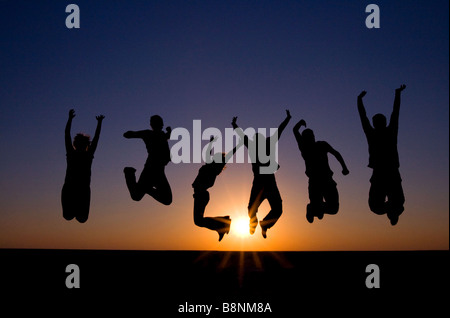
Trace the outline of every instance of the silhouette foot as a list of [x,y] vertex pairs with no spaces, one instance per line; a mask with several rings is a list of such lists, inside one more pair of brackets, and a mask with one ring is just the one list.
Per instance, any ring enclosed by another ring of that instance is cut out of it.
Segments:
[[392,203],[388,201],[389,202],[386,202],[387,217],[389,218],[391,225],[395,226],[398,222],[399,217],[402,213],[404,210],[404,208],[405,207],[396,205],[397,206],[392,205]]
[[309,223],[313,223],[314,219],[314,214],[311,208],[310,203],[309,205],[308,203],[307,208],[306,218]]
[[320,221],[322,219],[324,215],[323,211],[319,211],[316,216],[317,216],[317,217]]
[[224,216],[226,217],[223,217],[225,225],[224,228],[221,229],[217,231],[219,235],[219,242],[223,239],[224,235],[229,233],[230,230],[231,220],[229,216]]
[[218,239],[219,243],[223,238],[225,234],[225,232],[218,231],[219,237],[219,241]]
[[261,231],[262,235],[264,239],[267,238],[267,229],[268,229],[267,227],[263,225],[263,221],[260,221]]
[[258,224],[258,220],[256,216],[255,216],[250,219],[250,234],[253,235],[255,231],[256,227]]
[[395,226],[398,222],[399,216],[396,214],[387,213],[387,215],[389,219],[392,226]]

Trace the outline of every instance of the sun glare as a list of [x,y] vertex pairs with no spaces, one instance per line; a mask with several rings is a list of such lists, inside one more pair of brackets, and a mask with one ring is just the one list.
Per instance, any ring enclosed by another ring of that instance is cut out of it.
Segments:
[[243,238],[241,237],[249,236],[249,219],[244,217],[242,217],[232,220],[231,227],[231,233],[235,234],[240,237]]

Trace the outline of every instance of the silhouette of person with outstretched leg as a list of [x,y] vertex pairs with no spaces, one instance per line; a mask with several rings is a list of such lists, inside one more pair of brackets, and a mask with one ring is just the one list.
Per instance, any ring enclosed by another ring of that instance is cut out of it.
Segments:
[[401,97],[401,93],[407,86],[401,85],[395,92],[393,111],[391,115],[389,125],[387,125],[386,118],[383,114],[375,114],[372,119],[373,126],[369,123],[363,103],[363,98],[366,94],[366,91],[362,91],[357,98],[358,109],[363,129],[367,139],[369,151],[369,167],[373,169],[371,180],[370,178],[371,186],[369,192],[369,206],[372,212],[381,215],[386,213],[392,225],[396,225],[399,217],[404,210],[404,205],[405,199],[401,183],[402,181],[399,170],[400,165],[397,147],[398,127],[399,116]]
[[137,183],[135,173],[137,169],[130,167],[125,167],[124,172],[127,186],[132,199],[139,202],[145,194],[148,194],[161,203],[169,206],[172,202],[172,193],[171,188],[165,174],[165,167],[170,161],[170,151],[168,143],[171,132],[171,128],[167,126],[166,132],[162,131],[164,124],[162,119],[159,115],[155,115],[150,118],[150,125],[153,130],[129,131],[125,132],[123,136],[128,139],[133,138],[139,138],[144,141],[148,153],[148,157]]
[[226,164],[236,151],[240,147],[242,143],[238,144],[233,150],[227,153],[218,153],[211,157],[211,151],[212,145],[215,139],[211,137],[206,154],[209,158],[206,159],[206,164],[200,168],[197,176],[192,185],[194,192],[194,221],[195,225],[217,231],[219,235],[219,241],[221,241],[225,234],[228,234],[230,229],[231,220],[229,216],[211,217],[204,217],[205,208],[209,202],[210,196],[207,190],[213,186],[217,177],[224,169]]
[[299,130],[302,126],[306,127],[306,122],[302,119],[294,126],[293,131],[300,151],[305,161],[306,170],[305,173],[309,179],[308,189],[310,202],[307,206],[307,210],[306,217],[309,223],[313,222],[315,216],[322,220],[324,214],[336,214],[339,209],[339,197],[336,184],[332,177],[333,173],[329,166],[328,159],[328,153],[332,154],[342,166],[342,175],[348,175],[349,171],[340,153],[333,148],[325,141],[315,141],[314,132],[310,129],[305,129],[301,134]]
[[101,127],[104,116],[100,115],[96,116],[97,121],[97,125],[94,137],[91,143],[89,135],[78,133],[74,138],[72,144],[71,129],[72,121],[75,116],[75,112],[72,108],[69,112],[69,117],[65,129],[65,142],[67,166],[65,180],[61,194],[61,198],[63,213],[63,217],[67,220],[71,220],[74,218],[81,223],[85,223],[89,215],[91,190],[90,191],[91,171],[92,163],[97,146],[101,130]]
[[267,236],[267,230],[274,225],[282,214],[282,200],[279,192],[274,173],[279,169],[279,165],[275,160],[275,154],[274,152],[275,146],[288,123],[291,117],[289,110],[286,110],[286,118],[280,125],[276,133],[269,137],[266,137],[258,132],[251,140],[236,123],[237,117],[233,117],[232,126],[240,138],[244,140],[244,145],[248,148],[250,157],[252,164],[252,169],[254,176],[248,207],[248,213],[250,220],[250,234],[254,234],[258,222],[257,213],[259,207],[264,200],[267,199],[271,208],[270,212],[266,216],[260,223],[262,235],[265,239]]

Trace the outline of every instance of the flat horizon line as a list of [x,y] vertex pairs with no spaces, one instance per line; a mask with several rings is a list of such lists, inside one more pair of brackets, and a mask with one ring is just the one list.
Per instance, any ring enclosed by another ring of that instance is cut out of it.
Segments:
[[103,249],[89,248],[85,249],[81,248],[5,248],[1,247],[0,251],[81,251],[104,252],[220,252],[224,253],[229,252],[239,252],[262,253],[266,252],[273,253],[271,252],[290,253],[362,253],[360,252],[369,253],[374,253],[381,252],[385,253],[406,252],[450,252],[450,249],[415,249],[407,250],[409,249],[401,250],[204,250],[164,249]]

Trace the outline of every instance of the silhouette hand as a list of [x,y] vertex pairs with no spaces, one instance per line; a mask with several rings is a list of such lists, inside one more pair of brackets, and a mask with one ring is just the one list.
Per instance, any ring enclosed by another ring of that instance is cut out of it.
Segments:
[[170,126],[166,127],[166,132],[170,135],[172,130]]
[[70,109],[69,114],[69,119],[71,119],[75,117],[75,110],[74,109]]
[[286,110],[286,112],[287,118],[291,118],[292,117],[289,110]]
[[342,173],[344,176],[349,174],[349,170],[346,168],[345,167],[342,171]]
[[403,84],[398,88],[397,87],[396,92],[400,93],[401,92],[407,87],[405,86],[407,85]]
[[231,125],[232,123],[233,128],[236,128],[237,126],[236,122],[238,117],[236,116],[237,117],[233,117],[232,121]]
[[299,124],[299,128],[300,127],[302,126],[307,127],[307,125],[304,119],[301,119],[298,124]]
[[359,95],[358,98],[362,98],[368,93],[366,91],[362,91]]
[[131,136],[132,132],[130,131],[125,132],[123,135],[125,138],[131,138]]
[[96,117],[97,121],[101,121],[100,122],[106,117],[103,115],[99,115],[97,116]]

